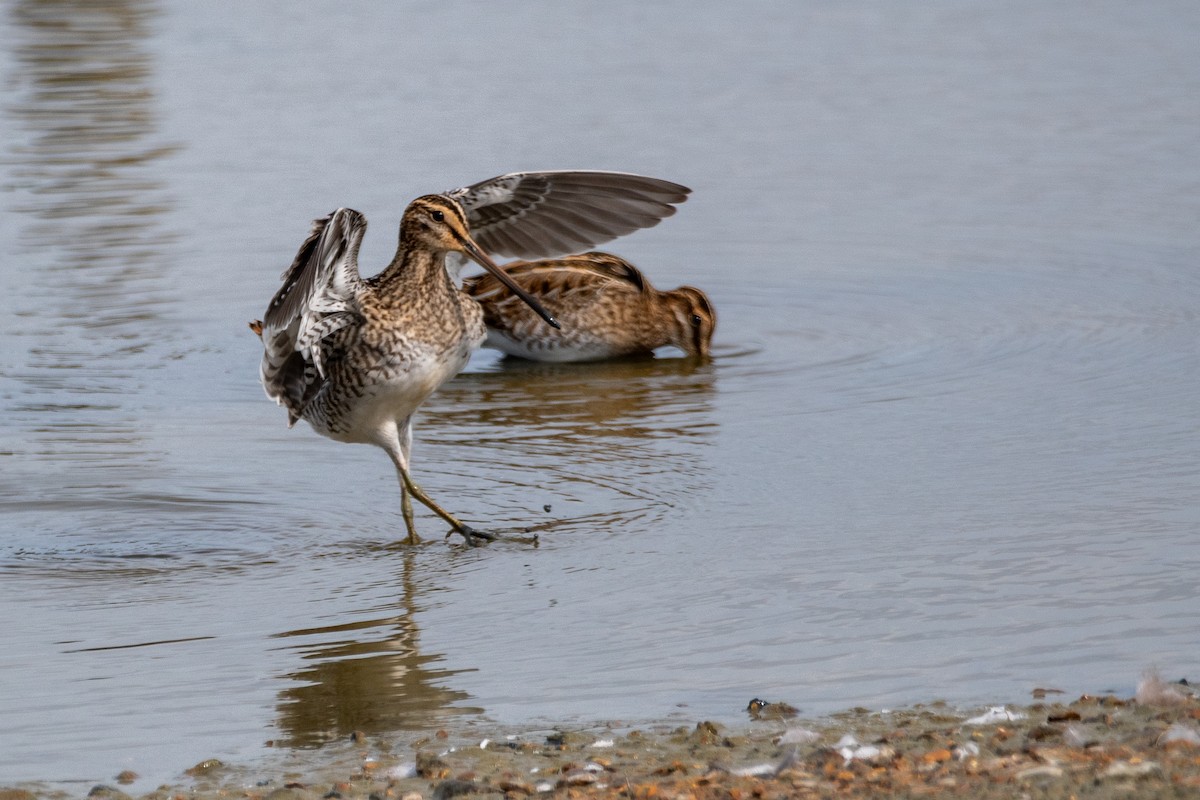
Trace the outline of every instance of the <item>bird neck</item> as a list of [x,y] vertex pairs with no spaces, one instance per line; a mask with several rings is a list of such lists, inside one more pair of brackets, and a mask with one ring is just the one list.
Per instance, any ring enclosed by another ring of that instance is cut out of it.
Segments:
[[376,291],[387,294],[406,294],[418,287],[425,291],[442,287],[450,288],[449,278],[445,268],[445,252],[435,251],[422,247],[414,246],[402,239],[391,262],[374,280]]
[[670,292],[659,292],[657,301],[665,312],[656,316],[663,339],[662,344],[670,344],[688,351],[690,347],[694,347],[694,331],[689,321],[690,307],[687,299]]

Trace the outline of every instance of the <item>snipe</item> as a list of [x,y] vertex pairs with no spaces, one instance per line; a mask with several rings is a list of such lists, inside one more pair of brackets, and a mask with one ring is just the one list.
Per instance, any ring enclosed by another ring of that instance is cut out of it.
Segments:
[[[647,352],[672,344],[690,356],[709,357],[717,315],[704,292],[688,285],[667,292],[655,289],[639,269],[618,256],[597,251],[563,258],[505,264],[508,284],[487,273],[466,279],[463,290],[482,305],[488,334],[484,345],[517,357],[548,362],[589,361]],[[544,325],[523,298],[531,296],[562,323],[560,329]],[[510,282],[524,291],[516,292]]]
[[547,327],[556,324],[552,316],[499,269],[484,250],[518,257],[538,257],[585,248],[657,223],[685,200],[689,190],[674,183],[626,173],[563,171],[512,173],[438,195],[427,195],[412,201],[402,216],[397,254],[378,276],[361,279],[356,260],[366,227],[365,216],[345,207],[315,221],[261,321],[250,323],[265,344],[260,376],[267,394],[288,410],[289,426],[303,418],[319,433],[337,441],[373,444],[387,451],[398,474],[408,543],[418,542],[411,500],[414,496],[472,544],[494,538],[468,526],[431,499],[410,476],[412,417],[425,399],[460,370],[485,337],[482,308],[456,286],[458,263],[447,264],[447,253],[474,259],[539,315]]

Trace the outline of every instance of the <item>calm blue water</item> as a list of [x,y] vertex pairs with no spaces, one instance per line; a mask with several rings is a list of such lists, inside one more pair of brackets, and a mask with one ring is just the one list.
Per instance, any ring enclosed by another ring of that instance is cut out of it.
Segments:
[[[357,729],[386,734],[468,723],[510,725],[694,718],[738,722],[751,696],[790,701],[809,714],[946,699],[965,706],[1024,700],[1035,686],[1129,692],[1144,667],[1194,679],[1198,658],[1200,297],[1200,7],[1192,3],[859,3],[475,5],[12,1],[0,16],[4,278],[0,328],[0,781],[99,781],[133,768],[149,788],[208,756],[245,764],[283,748],[319,746]],[[675,219],[611,245],[666,289],[685,282],[707,289],[720,314],[715,360],[696,366],[665,352],[655,361],[553,368],[508,363],[484,351],[428,404],[416,426],[415,476],[469,522],[509,535],[536,528],[540,547],[503,542],[474,552],[441,543],[437,519],[418,519],[432,545],[404,548],[396,478],[381,451],[335,444],[285,420],[257,386],[258,340],[249,332],[314,217],[346,204],[372,220],[360,262],[370,274],[391,256],[399,213],[411,198],[517,169],[625,169],[678,180],[696,191]]]

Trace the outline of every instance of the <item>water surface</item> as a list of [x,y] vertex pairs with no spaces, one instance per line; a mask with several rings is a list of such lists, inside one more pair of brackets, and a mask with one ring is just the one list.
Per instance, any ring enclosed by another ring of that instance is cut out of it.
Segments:
[[[0,780],[99,781],[133,768],[149,787],[206,757],[248,761],[280,749],[318,747],[358,730],[398,737],[442,726],[625,723],[672,718],[739,721],[751,696],[789,701],[809,714],[944,699],[964,705],[1023,700],[1035,686],[1127,691],[1148,665],[1180,678],[1197,664],[1198,483],[1200,219],[1200,12],[1190,3],[818,4],[699,7],[686,3],[506,7],[313,4],[12,1],[3,14],[3,313],[0,317],[0,601],[6,650],[0,661]],[[586,366],[523,366],[483,352],[427,405],[416,425],[415,471],[423,486],[474,525],[540,540],[470,550],[442,542],[437,519],[418,517],[431,545],[403,548],[397,480],[381,451],[335,444],[285,420],[257,386],[258,343],[244,324],[259,315],[314,217],[345,204],[368,214],[364,274],[387,262],[400,213],[410,198],[520,168],[630,169],[683,182],[696,192],[673,220],[611,245],[665,288],[687,282],[708,290],[720,315],[715,359],[697,364],[666,350],[654,359]]]

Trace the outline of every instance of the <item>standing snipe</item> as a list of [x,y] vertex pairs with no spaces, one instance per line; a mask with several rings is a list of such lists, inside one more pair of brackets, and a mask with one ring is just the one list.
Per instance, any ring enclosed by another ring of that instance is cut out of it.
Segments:
[[[589,361],[651,351],[670,344],[693,356],[708,357],[717,316],[705,293],[689,285],[667,292],[657,291],[637,268],[617,256],[598,252],[555,259],[505,264],[506,277],[525,291],[519,292],[487,273],[466,279],[464,290],[482,305],[488,331],[485,345],[525,359],[554,362]],[[561,328],[551,328],[541,322],[524,302],[530,295],[561,322]]]
[[410,477],[412,416],[426,398],[461,369],[486,336],[481,307],[455,286],[459,264],[447,265],[447,253],[474,259],[522,298],[550,325],[557,324],[538,302],[512,283],[481,249],[521,257],[537,257],[581,249],[657,223],[686,199],[689,189],[666,181],[622,173],[564,171],[508,174],[461,189],[414,199],[401,218],[398,249],[390,264],[376,277],[361,279],[356,260],[367,222],[361,213],[343,208],[315,222],[261,321],[250,324],[263,340],[262,382],[268,395],[288,410],[289,425],[303,418],[319,433],[338,441],[373,444],[386,450],[397,471],[401,488],[401,507],[410,543],[418,542],[410,497],[416,497],[471,543],[493,537],[471,529],[431,499]]

